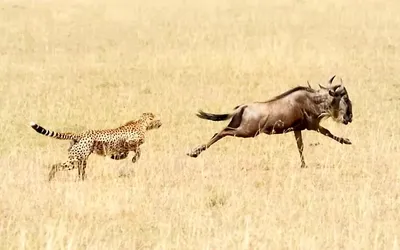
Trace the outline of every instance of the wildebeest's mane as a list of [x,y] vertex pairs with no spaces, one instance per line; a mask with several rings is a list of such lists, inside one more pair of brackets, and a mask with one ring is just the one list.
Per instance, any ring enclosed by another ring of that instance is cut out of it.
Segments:
[[[317,91],[309,87],[299,86],[297,86],[269,100],[263,102],[266,103],[271,102],[282,98],[291,94],[297,91],[304,90],[309,92],[314,93]],[[241,106],[242,104],[237,106],[233,109],[235,110]]]
[[285,97],[295,92],[303,90],[313,93],[315,92],[315,90],[309,87],[299,86],[296,87],[291,89],[265,102],[271,102]]

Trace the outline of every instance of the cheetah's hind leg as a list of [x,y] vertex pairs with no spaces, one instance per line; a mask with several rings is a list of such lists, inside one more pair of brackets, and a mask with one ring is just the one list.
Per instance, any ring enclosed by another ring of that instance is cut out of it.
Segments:
[[[85,170],[83,167],[81,170],[81,166],[78,165],[82,165],[83,164],[79,164],[79,161],[73,160],[74,161],[70,160],[62,163],[53,164],[49,173],[49,179],[47,180],[51,181],[55,176],[56,172],[60,171],[61,170],[71,170],[77,167],[78,166],[78,174],[85,174]],[[85,167],[86,169],[86,165],[85,163]]]
[[79,163],[78,170],[78,179],[81,179],[83,182],[87,176],[86,175],[86,170],[87,162],[85,159],[80,165]]
[[55,173],[61,168],[62,163],[57,163],[59,164],[55,164],[51,166],[51,171],[50,169],[48,180],[50,181],[55,177]]

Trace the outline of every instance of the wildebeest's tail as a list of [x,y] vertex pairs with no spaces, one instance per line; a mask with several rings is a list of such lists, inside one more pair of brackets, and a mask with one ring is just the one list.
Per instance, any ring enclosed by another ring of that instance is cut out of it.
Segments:
[[234,112],[230,113],[221,114],[217,114],[207,113],[201,110],[200,109],[196,115],[200,118],[215,121],[223,121],[231,118],[232,117],[245,107],[246,106],[240,105],[236,107],[235,108]]
[[46,129],[39,125],[34,122],[30,122],[30,126],[37,132],[43,135],[58,139],[65,140],[79,140],[80,136],[76,134],[72,133],[64,133],[56,132],[49,130]]

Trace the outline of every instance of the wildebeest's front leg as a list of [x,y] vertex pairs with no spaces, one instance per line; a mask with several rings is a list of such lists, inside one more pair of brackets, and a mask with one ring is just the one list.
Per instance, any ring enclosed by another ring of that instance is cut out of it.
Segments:
[[305,168],[306,167],[304,158],[303,154],[303,150],[304,146],[303,145],[302,134],[300,130],[298,131],[294,131],[294,133],[298,150],[300,155],[301,161],[301,168]]
[[351,141],[349,139],[345,138],[338,137],[334,135],[327,129],[321,126],[320,125],[316,131],[324,135],[329,137],[334,140],[342,144],[351,144]]

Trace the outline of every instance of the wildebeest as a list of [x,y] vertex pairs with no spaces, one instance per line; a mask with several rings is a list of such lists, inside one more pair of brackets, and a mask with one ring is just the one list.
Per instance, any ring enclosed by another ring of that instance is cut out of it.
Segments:
[[320,85],[320,90],[312,89],[308,83],[309,87],[298,86],[279,95],[265,102],[254,102],[237,106],[232,113],[220,114],[207,113],[200,110],[197,114],[199,118],[215,121],[222,121],[232,118],[228,126],[211,138],[207,144],[200,145],[187,154],[188,156],[195,157],[215,143],[226,136],[233,136],[245,138],[254,137],[261,133],[270,134],[281,134],[293,131],[296,139],[297,145],[301,160],[301,167],[306,167],[303,155],[303,149],[302,130],[313,130],[331,138],[342,144],[351,144],[349,139],[335,136],[327,129],[320,125],[321,119],[330,117],[337,122],[347,125],[352,122],[352,104],[349,98],[347,91],[342,82],[337,85],[332,84],[335,77],[334,75],[328,82],[327,88]]

